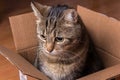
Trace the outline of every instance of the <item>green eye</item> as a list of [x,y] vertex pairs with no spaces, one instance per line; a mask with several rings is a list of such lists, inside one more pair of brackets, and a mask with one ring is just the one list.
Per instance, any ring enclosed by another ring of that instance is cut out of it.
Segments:
[[57,37],[54,39],[58,42],[61,42],[65,39],[62,37]]

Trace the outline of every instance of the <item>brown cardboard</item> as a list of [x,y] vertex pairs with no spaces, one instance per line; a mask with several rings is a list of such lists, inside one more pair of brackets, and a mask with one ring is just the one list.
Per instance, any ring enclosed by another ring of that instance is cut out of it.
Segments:
[[[120,25],[119,21],[116,20],[112,18],[110,18],[104,15],[90,10],[80,6],[78,6],[77,10],[86,26],[87,29],[95,44],[98,52],[101,56],[103,60],[105,63],[106,69],[102,70],[84,77],[79,79],[80,80],[104,80],[109,79],[113,77],[118,76],[120,73],[120,68],[119,70],[120,64],[120,49],[119,51],[120,43],[120,37],[119,33]],[[35,18],[33,14],[34,13],[26,13],[28,14],[24,14],[16,16],[10,17],[10,22],[14,40],[16,48],[16,49],[20,54],[21,52],[26,59],[27,57],[27,60],[26,60],[18,54],[16,53],[11,52],[11,51],[6,49],[2,47],[0,47],[0,53],[5,57],[20,70],[25,74],[36,78],[38,79],[47,80],[46,76],[44,75],[39,71],[31,64],[29,62],[33,55],[35,55],[35,51],[33,49],[36,47],[37,43],[35,22]]]
[[48,79],[44,74],[43,76],[43,72],[42,74],[39,70],[36,69],[38,68],[36,68],[21,56],[20,55],[9,50],[5,48],[0,46],[0,54],[2,55],[9,61],[19,69],[23,74],[31,76],[38,79],[47,80]]
[[[105,64],[107,67],[120,62],[120,48],[119,50],[120,44],[120,36],[119,32],[120,28],[120,22],[113,18],[106,16],[103,14],[98,13],[88,9],[84,8],[80,6],[78,6],[77,10],[82,19],[85,24],[90,35],[96,46],[99,50],[98,51],[102,57],[105,62]],[[106,58],[105,55],[108,55]],[[108,54],[103,54],[106,53]]]
[[[120,75],[120,71],[119,67],[120,69],[120,64],[114,66],[113,67],[107,68],[104,70],[102,70],[100,71],[89,75],[81,78],[78,80],[107,80],[111,78],[116,76],[119,75]],[[117,74],[117,75],[116,75],[116,74]]]
[[98,48],[97,47],[97,51],[100,55],[104,62],[105,67],[111,67],[112,66],[120,63],[120,59],[116,57],[115,57],[107,52],[102,50]]
[[103,14],[98,13],[88,9],[84,8],[80,6],[78,6],[77,10],[79,14],[80,14],[82,19],[86,26],[89,33],[93,39],[93,40],[97,47],[101,48],[109,53],[114,56],[118,58],[120,58],[120,34],[119,35],[120,29],[120,22],[117,20],[113,18],[107,16]]
[[16,48],[16,50],[20,50],[28,48],[30,48],[37,45],[36,34],[35,30],[36,32],[36,25],[35,27],[36,22],[35,21],[36,19],[32,13],[28,13],[23,15],[14,16],[14,18],[10,17],[9,20],[10,20],[10,24],[12,28],[11,28],[13,35]]

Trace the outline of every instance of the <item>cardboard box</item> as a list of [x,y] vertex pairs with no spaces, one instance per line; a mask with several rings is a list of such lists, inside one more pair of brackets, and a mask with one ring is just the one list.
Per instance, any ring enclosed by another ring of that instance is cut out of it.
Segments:
[[[109,80],[116,77],[120,76],[120,36],[119,32],[120,27],[120,23],[119,21],[115,19],[93,11],[80,6],[79,7],[78,5],[77,10],[86,26],[86,27],[96,46],[96,48],[98,52],[102,58],[106,67],[105,69],[89,75],[81,78],[78,80]],[[19,16],[14,16],[10,17],[10,22],[14,40],[16,48],[19,54],[13,52],[3,47],[0,47],[0,53],[14,65],[17,67],[20,72],[20,79],[23,80],[27,80],[26,75],[37,79],[44,80],[48,80],[48,79],[43,73],[39,71],[32,65],[34,61],[36,50],[37,43],[36,30],[36,25],[35,21],[36,19],[33,13],[26,13],[28,14],[17,15]],[[119,80],[119,78],[116,79]]]

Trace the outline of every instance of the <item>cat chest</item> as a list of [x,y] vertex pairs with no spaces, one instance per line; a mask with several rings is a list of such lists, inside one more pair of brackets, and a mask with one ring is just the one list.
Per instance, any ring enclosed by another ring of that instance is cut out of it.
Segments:
[[68,65],[56,64],[52,64],[44,63],[42,67],[41,68],[42,70],[47,76],[52,77],[52,78],[57,80],[58,79],[62,77],[65,77],[66,75],[70,75],[72,70],[75,68],[73,67],[75,64]]

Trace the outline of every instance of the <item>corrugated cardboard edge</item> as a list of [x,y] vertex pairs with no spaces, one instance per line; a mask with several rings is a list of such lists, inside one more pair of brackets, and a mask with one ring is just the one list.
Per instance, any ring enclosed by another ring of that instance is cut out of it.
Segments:
[[27,75],[24,75],[19,69],[19,76],[20,80],[27,80]]
[[7,49],[7,48],[0,46],[0,54],[3,56],[14,65],[24,74],[35,78],[38,79],[44,80],[48,80],[48,78],[42,73],[38,70],[36,69],[38,68],[36,68],[26,60],[18,54],[13,52],[12,51]]

